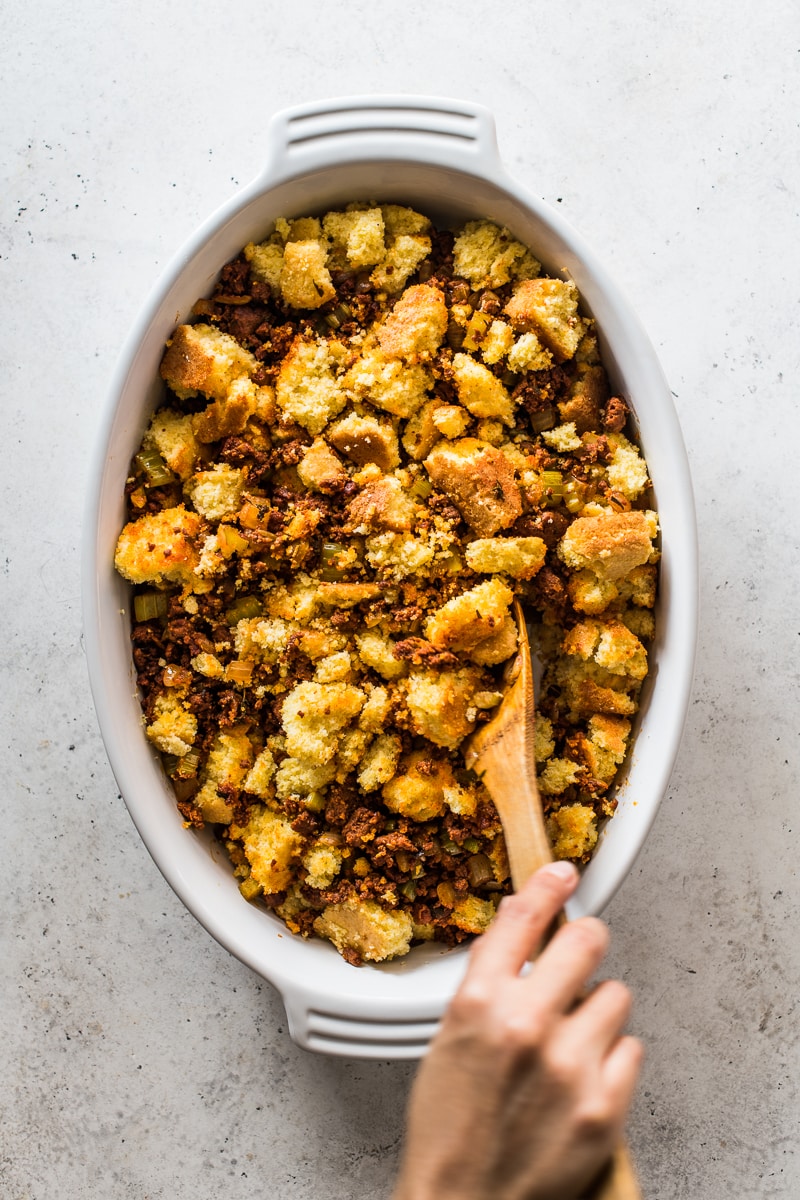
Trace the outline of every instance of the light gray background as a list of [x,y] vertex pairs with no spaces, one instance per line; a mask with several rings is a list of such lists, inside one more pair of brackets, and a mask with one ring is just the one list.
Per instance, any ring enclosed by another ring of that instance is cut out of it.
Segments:
[[636,992],[635,1026],[649,1054],[629,1130],[647,1198],[798,1197],[798,925],[797,832],[798,468],[798,147],[800,12],[794,0],[532,3],[255,2],[5,3],[2,36],[3,187],[2,220],[2,614],[3,848],[0,1194],[13,1200],[248,1198],[376,1198],[389,1196],[411,1066],[320,1060],[290,1044],[278,996],[207,937],[168,890],[139,841],[117,792],[97,731],[80,642],[79,539],[89,455],[110,374],[123,337],[164,263],[202,219],[261,168],[266,120],[287,103],[361,91],[408,91],[476,99],[495,110],[502,153],[511,173],[562,211],[590,240],[642,315],[675,393],[694,474],[703,560],[702,617],[696,687],[680,759],[655,829],[631,877],[607,913],[615,939],[610,965]]

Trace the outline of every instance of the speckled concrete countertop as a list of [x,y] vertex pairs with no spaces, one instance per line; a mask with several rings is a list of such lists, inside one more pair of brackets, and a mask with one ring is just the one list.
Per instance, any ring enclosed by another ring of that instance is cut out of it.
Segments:
[[800,287],[797,263],[800,10],[792,0],[577,4],[365,3],[142,3],[130,6],[7,2],[3,34],[2,392],[6,447],[0,481],[2,495],[3,997],[0,1013],[0,1194],[10,1200],[143,1200],[389,1197],[411,1066],[316,1059],[291,1045],[277,994],[211,941],[168,890],[135,833],[106,762],[89,694],[80,635],[79,542],[89,451],[119,345],[160,269],[197,223],[261,168],[266,120],[287,103],[358,91],[425,92],[477,99],[496,111],[502,155],[514,175],[561,210],[590,240],[640,312],[673,387],[694,473],[703,561],[702,617],[696,687],[681,755],[653,835],[608,915],[615,938],[611,966],[636,992],[635,1026],[649,1053],[629,1132],[649,1200],[800,1196],[798,1146],[800,1042],[796,791],[800,756],[797,703],[800,567],[796,532]]

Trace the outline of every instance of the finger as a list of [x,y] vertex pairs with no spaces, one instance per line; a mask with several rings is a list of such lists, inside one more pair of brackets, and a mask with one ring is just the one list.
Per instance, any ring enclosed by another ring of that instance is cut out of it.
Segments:
[[537,871],[516,894],[503,898],[491,927],[475,943],[471,954],[467,978],[479,975],[493,977],[498,974],[517,975],[539,946],[544,935],[555,918],[577,886],[579,878],[577,870],[568,862],[551,863]]
[[588,996],[562,1023],[560,1035],[572,1053],[584,1060],[593,1057],[596,1061],[604,1059],[618,1040],[630,1015],[632,999],[629,989],[619,981],[609,980],[599,985]]
[[618,1126],[621,1128],[634,1094],[644,1056],[644,1048],[639,1039],[631,1036],[626,1036],[619,1039],[608,1054],[602,1068],[602,1075],[610,1103],[618,1116]]
[[524,983],[529,1001],[537,1011],[566,1013],[572,1006],[577,996],[601,962],[608,948],[609,934],[606,925],[595,917],[585,917],[563,926],[548,944],[534,964]]

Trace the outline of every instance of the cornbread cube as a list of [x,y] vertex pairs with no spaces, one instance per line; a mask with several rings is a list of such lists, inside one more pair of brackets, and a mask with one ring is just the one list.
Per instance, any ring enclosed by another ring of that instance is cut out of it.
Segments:
[[243,826],[231,825],[228,836],[242,841],[245,855],[250,865],[251,876],[260,886],[267,896],[286,890],[293,880],[295,866],[299,858],[302,846],[302,837],[293,830],[289,821],[270,809],[257,806],[251,813],[247,822]]
[[291,757],[285,757],[278,766],[275,775],[275,785],[278,798],[284,800],[290,797],[307,797],[323,790],[334,780],[336,773],[335,765],[328,763],[322,765]]
[[328,443],[358,465],[375,464],[384,472],[388,472],[398,465],[400,460],[397,434],[392,424],[374,417],[351,413],[329,427],[325,434]]
[[344,408],[347,398],[335,374],[336,360],[328,343],[323,340],[308,341],[298,335],[281,365],[276,386],[276,401],[281,412],[290,420],[295,421],[315,436]]
[[490,326],[482,343],[480,349],[483,360],[490,365],[495,364],[508,354],[514,344],[515,339],[512,327],[500,319],[495,319]]
[[601,429],[601,413],[608,399],[608,384],[605,370],[600,365],[584,366],[570,388],[567,401],[559,403],[559,411],[564,422],[573,422],[578,433]]
[[380,263],[385,253],[383,215],[380,208],[369,208],[340,212],[328,212],[323,219],[323,232],[332,244],[334,254],[339,262],[357,270]]
[[272,781],[276,771],[276,764],[271,750],[266,746],[257,756],[243,783],[243,790],[262,799],[268,798],[272,792]]
[[509,614],[492,634],[480,642],[469,652],[467,656],[471,662],[481,666],[493,666],[506,661],[517,650],[518,638],[517,627],[514,618]]
[[333,582],[325,582],[318,585],[316,595],[320,604],[327,607],[336,608],[351,608],[363,602],[376,599],[381,595],[384,589],[379,582],[363,583]]
[[370,278],[377,291],[392,295],[402,290],[408,279],[431,251],[431,239],[425,236],[399,234],[393,242],[382,261],[373,271]]
[[470,651],[496,631],[507,618],[514,593],[503,581],[493,577],[454,597],[436,610],[426,621],[424,627],[425,636],[438,650]]
[[586,859],[597,843],[596,815],[591,807],[578,804],[563,807],[551,815],[547,822],[547,830],[556,859]]
[[400,236],[413,236],[428,233],[431,223],[429,218],[408,207],[394,204],[381,205],[381,211],[383,218],[386,237],[392,242]]
[[195,396],[198,391],[214,400],[224,400],[232,383],[239,377],[251,375],[258,365],[257,360],[231,336],[212,326],[202,323],[194,325],[179,325],[169,342],[160,367],[161,376],[177,395],[183,399]]
[[398,679],[407,674],[408,668],[406,663],[394,657],[394,643],[391,638],[385,635],[378,629],[374,628],[362,634],[356,634],[356,641],[362,662],[387,680]]
[[353,674],[353,664],[351,654],[346,650],[342,650],[324,657],[317,662],[314,678],[316,682],[325,683],[349,680]]
[[312,847],[302,859],[302,864],[308,873],[305,882],[308,886],[318,889],[329,888],[340,870],[342,863],[342,852],[337,848],[318,841]]
[[463,787],[455,781],[452,786],[444,786],[443,791],[443,799],[450,811],[457,815],[470,817],[475,815],[478,805],[479,789],[473,786]]
[[337,781],[341,782],[362,763],[372,737],[359,727],[353,727],[347,729],[341,736],[337,749],[337,753],[335,761]]
[[658,532],[657,516],[654,512],[637,510],[626,512],[610,512],[594,517],[580,517],[573,521],[558,546],[558,554],[568,567],[577,570],[588,567],[603,580],[614,582],[627,575],[635,568],[648,562],[654,554],[653,540]]
[[473,701],[474,693],[481,688],[483,677],[481,670],[476,667],[453,669],[412,671],[404,683],[406,704],[410,715],[413,732],[447,749],[455,749],[464,737],[473,731],[477,713]]
[[499,449],[473,438],[463,438],[456,442],[436,445],[425,460],[424,465],[433,484],[448,495],[469,525],[479,537],[489,537],[512,524],[522,513],[521,493],[509,460]]
[[397,774],[383,785],[382,796],[386,807],[392,811],[416,821],[432,820],[444,813],[445,801],[445,789],[452,791],[458,787],[450,765],[446,760],[432,760],[424,750],[413,751],[404,761]]
[[655,605],[657,586],[657,570],[655,564],[647,564],[634,568],[617,582],[617,588],[621,598],[639,607],[646,608],[651,608]]
[[235,726],[228,730],[217,732],[207,759],[201,771],[202,786],[194,798],[194,803],[201,810],[205,822],[225,824],[231,821],[233,812],[230,802],[223,789],[240,790],[253,763],[253,748],[244,726]]
[[385,476],[374,483],[367,484],[347,506],[347,527],[357,534],[366,534],[372,531],[389,530],[395,532],[404,532],[413,528],[419,507],[404,489],[399,479],[393,476]]
[[216,400],[204,410],[191,418],[195,436],[199,442],[210,443],[243,432],[249,418],[258,412],[262,418],[272,419],[275,415],[274,394],[271,388],[259,388],[247,377],[243,376],[233,381],[224,399]]
[[500,447],[506,443],[506,431],[502,422],[489,419],[483,419],[477,423],[475,432],[478,439],[491,445],[496,447]]
[[388,359],[380,348],[375,347],[364,352],[343,378],[342,385],[347,395],[356,400],[368,400],[372,405],[399,417],[411,417],[425,401],[432,382],[431,374],[420,364],[403,364],[397,359]]
[[622,675],[638,681],[643,680],[647,670],[647,658],[645,649],[636,636],[619,621],[614,619],[596,620],[590,619],[574,625],[566,635],[563,642],[563,649],[566,654],[576,655],[585,660],[591,659],[604,670],[616,675]]
[[335,756],[342,731],[358,716],[366,700],[366,694],[352,685],[339,682],[326,684],[302,682],[295,686],[283,702],[281,720],[286,737],[287,750],[292,757],[300,758],[317,765],[326,764]]
[[530,579],[539,571],[545,560],[547,548],[546,544],[541,538],[533,536],[503,538],[477,539],[469,543],[466,548],[466,562],[472,570],[483,573],[497,573],[506,574],[519,579]]
[[624,760],[631,728],[631,722],[623,717],[598,714],[590,718],[587,728],[587,735],[580,734],[576,736],[575,745],[576,751],[584,762],[591,776],[600,783],[608,785],[612,782],[619,765]]
[[297,309],[316,309],[336,295],[326,263],[328,249],[317,240],[287,242],[285,246],[280,281],[281,296],[286,304]]
[[258,281],[269,285],[275,295],[279,294],[281,277],[283,267],[284,247],[278,242],[266,241],[258,245],[249,242],[244,248],[244,255],[249,264],[251,275]]
[[236,624],[234,632],[234,646],[238,657],[268,664],[275,664],[288,646],[289,639],[295,632],[297,626],[279,618],[243,618]]
[[426,458],[435,445],[440,440],[441,434],[434,420],[434,415],[439,408],[444,406],[442,401],[438,398],[433,398],[425,403],[406,423],[402,438],[402,445],[409,457],[416,461],[420,461]]
[[[283,224],[289,226],[284,230],[280,230],[285,242],[291,242],[311,240],[320,241],[323,235],[322,223],[318,217],[302,217]],[[276,222],[276,228],[282,224],[281,219]]]
[[208,520],[216,522],[237,512],[240,508],[245,479],[241,470],[223,462],[215,465],[209,470],[196,473],[185,485],[185,490],[197,511]]
[[521,335],[508,351],[507,364],[510,370],[519,373],[549,369],[553,362],[553,357],[549,350],[544,347],[534,332],[528,332]]
[[143,439],[143,449],[156,449],[161,455],[169,468],[182,480],[186,480],[193,472],[200,456],[201,450],[193,429],[193,418],[189,415],[182,415],[167,408],[162,408],[155,413]]
[[508,425],[514,425],[514,404],[509,393],[500,380],[485,366],[465,353],[457,353],[453,358],[452,366],[455,386],[460,403],[475,417],[497,419]]
[[318,935],[331,941],[339,952],[351,950],[364,960],[379,962],[403,955],[408,952],[413,934],[413,923],[410,915],[406,911],[386,909],[374,901],[351,897],[341,903],[327,906],[314,923],[314,930]]
[[310,491],[329,492],[335,489],[348,478],[347,473],[337,456],[329,447],[325,440],[317,437],[296,467],[301,481]]
[[637,711],[637,703],[635,697],[638,686],[636,682],[604,670],[591,660],[586,661],[573,657],[566,657],[557,664],[553,673],[554,678],[563,693],[563,698],[568,708],[570,720],[574,721],[584,717],[590,717],[599,713],[603,714],[629,716]]
[[451,912],[450,923],[471,934],[479,934],[485,932],[496,915],[496,910],[492,902],[471,894],[457,900]]
[[582,444],[581,440],[577,435],[575,423],[565,423],[541,434],[542,440],[552,449],[560,453],[569,453],[579,449]]
[[163,753],[176,755],[181,757],[187,754],[194,744],[197,734],[197,721],[195,716],[187,707],[184,700],[173,690],[169,690],[156,697],[154,709],[154,719],[146,729],[147,738]]
[[437,430],[446,438],[454,440],[459,438],[465,433],[471,422],[470,414],[459,404],[453,405],[443,404],[433,410],[432,419]]
[[504,310],[514,327],[521,332],[535,332],[542,343],[562,360],[573,357],[586,329],[586,323],[578,312],[578,290],[573,282],[547,278],[525,280],[515,287],[511,298]]
[[320,601],[318,585],[312,584],[306,576],[301,575],[287,586],[277,582],[265,592],[264,602],[267,613],[271,617],[307,624],[316,615]]
[[228,799],[219,792],[216,784],[212,781],[206,781],[193,798],[193,803],[200,810],[204,823],[226,825],[233,819],[233,809]]
[[127,579],[135,584],[152,583],[158,585],[193,582],[195,569],[200,561],[196,541],[203,526],[198,514],[188,511],[183,504],[178,506],[143,516],[125,526],[118,540],[115,555],[115,568]]
[[644,643],[653,639],[655,635],[655,621],[653,613],[646,609],[633,607],[624,609],[620,615],[620,619],[626,626],[633,633]]
[[377,335],[381,349],[388,358],[399,358],[412,362],[431,357],[443,342],[448,322],[448,313],[443,294],[439,288],[426,284],[420,284],[407,289],[387,316]]
[[578,611],[590,615],[598,615],[604,612],[619,595],[618,587],[612,582],[602,579],[588,568],[574,573],[567,579],[567,591],[574,608]]
[[541,266],[526,247],[514,239],[508,230],[487,221],[475,221],[467,223],[454,242],[454,273],[468,280],[476,288],[502,286],[514,278],[531,278],[539,273]]
[[560,757],[549,757],[538,777],[538,784],[541,794],[545,796],[559,795],[572,785],[580,780],[585,772],[583,767],[571,759]]
[[555,743],[552,720],[537,712],[535,720],[534,733],[534,755],[536,763],[542,763],[553,755]]
[[374,739],[364,755],[357,777],[360,788],[367,793],[375,791],[391,780],[394,776],[402,748],[401,738],[393,734],[382,734]]
[[452,539],[434,529],[421,532],[417,537],[408,532],[395,532],[389,531],[372,535],[366,539],[366,557],[370,566],[377,570],[383,570],[396,579],[404,579],[414,575],[427,575],[444,543]]
[[388,691],[380,685],[364,684],[368,697],[358,719],[358,727],[369,733],[376,733],[382,730],[389,715],[392,705]]
[[614,449],[612,457],[606,468],[607,479],[612,488],[620,492],[630,500],[636,500],[649,484],[647,465],[636,447],[622,433],[611,433],[608,440]]

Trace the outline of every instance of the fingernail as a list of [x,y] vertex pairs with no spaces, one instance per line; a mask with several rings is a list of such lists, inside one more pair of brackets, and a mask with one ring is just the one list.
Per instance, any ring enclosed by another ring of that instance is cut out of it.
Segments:
[[570,862],[562,860],[549,864],[542,868],[542,872],[550,874],[566,882],[573,882],[576,878],[578,873],[576,867]]

